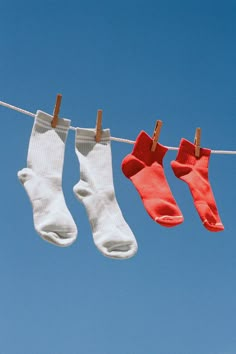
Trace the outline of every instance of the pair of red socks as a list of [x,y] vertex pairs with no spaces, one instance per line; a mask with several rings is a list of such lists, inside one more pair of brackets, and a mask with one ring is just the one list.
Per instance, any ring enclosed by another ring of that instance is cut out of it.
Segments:
[[[151,151],[152,139],[142,130],[136,140],[132,153],[126,156],[122,162],[122,170],[125,176],[130,179],[136,188],[142,199],[144,206],[150,217],[163,226],[170,227],[180,224],[185,220],[173,196],[165,176],[163,165],[163,160],[168,148],[158,143],[154,152]],[[200,158],[195,157],[195,145],[185,139],[181,139],[179,148],[176,160],[171,162],[172,168],[176,177],[186,182],[192,195],[194,204],[204,226],[210,231],[223,231],[224,227],[220,219],[214,197],[208,177],[208,167],[211,150],[203,148],[200,149]]]

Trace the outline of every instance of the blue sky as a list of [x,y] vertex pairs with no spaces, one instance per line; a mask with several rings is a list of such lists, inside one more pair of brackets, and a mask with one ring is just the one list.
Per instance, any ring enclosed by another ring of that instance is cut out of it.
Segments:
[[[211,233],[203,227],[196,212],[187,186],[174,176],[169,163],[176,158],[176,152],[169,150],[164,161],[165,173],[174,196],[185,218],[184,223],[172,229],[165,228],[157,224],[148,216],[134,187],[121,171],[121,161],[132,149],[132,145],[112,141],[113,174],[116,196],[125,218],[136,237],[139,247],[137,255],[130,260],[119,261],[106,258],[100,254],[93,243],[89,222],[84,208],[73,195],[72,188],[79,179],[78,163],[74,150],[74,131],[69,132],[64,163],[63,186],[67,205],[78,226],[78,239],[71,247],[61,249],[42,240],[34,230],[31,205],[25,192],[17,178],[17,171],[26,166],[26,158],[33,119],[0,106],[1,124],[1,191],[0,304],[0,354],[236,354],[236,290],[235,185],[236,175],[234,155],[211,155],[209,176],[225,231],[220,233]],[[73,126],[94,128],[97,109],[103,109],[103,127],[111,129],[112,136],[135,140],[141,129],[152,135],[156,119],[163,119],[160,143],[177,147],[182,137],[192,141],[197,126],[202,128],[202,146],[214,149],[235,150],[236,14],[236,1],[133,0],[107,1],[30,1],[2,0],[0,6],[0,36],[1,40],[0,79],[1,100],[33,112],[39,109],[52,114],[57,92],[63,94],[60,116],[71,118]]]

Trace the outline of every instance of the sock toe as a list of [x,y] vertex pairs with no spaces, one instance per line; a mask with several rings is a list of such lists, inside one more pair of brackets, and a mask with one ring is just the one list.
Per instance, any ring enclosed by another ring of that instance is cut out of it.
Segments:
[[69,246],[76,240],[77,236],[77,231],[71,232],[63,232],[42,231],[38,232],[42,238],[48,242],[58,246],[65,247]]
[[138,247],[136,243],[131,241],[107,241],[100,247],[102,248],[98,247],[98,248],[104,255],[110,258],[119,259],[125,259],[133,257],[134,255],[137,251]]
[[208,220],[204,220],[203,223],[203,224],[206,228],[207,229],[210,231],[215,232],[223,231],[224,229],[224,228],[223,224],[219,222],[220,223],[214,223],[214,224],[209,222]]
[[184,217],[182,215],[178,216],[170,216],[166,215],[166,216],[155,217],[155,221],[161,225],[167,227],[172,227],[176,226],[180,224],[184,221]]
[[212,210],[207,203],[203,202],[199,202],[194,204],[196,205],[196,206],[201,219],[204,226],[205,227],[210,231],[216,232],[219,231],[223,231],[224,229],[224,227],[219,218],[217,210]]

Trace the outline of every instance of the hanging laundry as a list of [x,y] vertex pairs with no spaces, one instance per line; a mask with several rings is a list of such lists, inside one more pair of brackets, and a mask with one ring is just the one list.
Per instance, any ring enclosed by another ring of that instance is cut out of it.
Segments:
[[[89,184],[94,181],[94,176],[97,172],[103,174],[107,170],[112,191],[105,190],[104,195],[106,195],[104,213],[99,210],[98,218],[95,214],[94,208],[90,207],[89,198],[84,198],[82,190],[74,188],[74,192],[86,207],[92,228],[95,243],[100,250],[109,257],[118,258],[130,258],[137,250],[137,244],[133,234],[124,220],[116,200],[114,191],[111,162],[110,140],[126,143],[134,144],[134,150],[122,161],[122,170],[125,176],[132,181],[143,201],[144,206],[149,214],[155,221],[164,226],[174,226],[183,222],[183,216],[171,192],[163,170],[163,159],[167,150],[179,151],[176,160],[171,162],[172,168],[176,176],[188,184],[195,206],[204,226],[211,231],[223,231],[224,227],[221,221],[208,177],[209,158],[211,154],[225,154],[236,155],[236,150],[212,150],[199,148],[200,128],[197,128],[194,145],[183,138],[179,147],[163,146],[157,142],[162,121],[157,121],[155,131],[152,139],[143,130],[135,141],[109,136],[101,130],[102,109],[98,111],[95,137],[91,138],[90,133],[82,135],[81,142],[77,128],[70,125],[70,120],[59,119],[59,127],[57,123],[61,99],[61,94],[58,94],[54,111],[52,124],[52,117],[40,111],[35,114],[1,101],[0,105],[17,111],[35,118],[34,126],[32,131],[28,153],[27,168],[18,172],[18,176],[25,188],[32,203],[34,222],[37,231],[45,240],[61,246],[70,245],[77,238],[77,229],[73,219],[66,206],[61,186],[61,181],[64,157],[64,151],[68,130],[76,131],[76,155],[85,162],[81,170]],[[101,232],[104,228],[100,222],[105,214],[109,215],[110,220],[115,218],[107,212],[110,199],[115,201],[111,205],[116,205],[116,211],[119,216],[120,229],[124,230],[122,246],[119,253],[117,248],[114,252],[113,245],[118,247],[117,238],[113,238],[109,232],[111,222],[107,226],[104,239],[102,239]],[[91,200],[97,201],[96,194],[98,185],[96,180],[95,185],[91,184]],[[88,155],[83,155],[83,147],[80,152],[80,145],[86,141],[88,144],[87,148]],[[102,160],[104,168],[93,169],[93,163],[100,165]],[[93,155],[93,150],[98,151],[99,163]],[[103,132],[103,141],[99,143],[101,132]],[[51,124],[58,128],[53,131]],[[91,167],[91,172],[87,170],[87,165]],[[95,133],[93,129],[84,130]],[[104,145],[104,150],[98,150]],[[104,156],[109,156],[106,162]],[[66,217],[58,217],[62,214]],[[93,157],[91,161],[90,152]],[[111,242],[106,243],[111,238]],[[104,182],[101,189],[105,186]]]
[[58,246],[69,246],[74,242],[77,236],[77,227],[66,205],[62,189],[62,173],[64,161],[64,157],[65,145],[71,120],[58,118],[58,123],[55,129],[52,128],[51,123],[52,117],[41,111],[37,111],[30,139],[28,151],[27,163],[27,167],[18,172],[18,177],[25,189],[32,203],[34,224],[36,230],[43,239]]
[[155,151],[151,151],[153,140],[146,132],[141,131],[136,140],[132,153],[126,156],[122,162],[122,170],[125,176],[130,179],[136,188],[143,202],[144,206],[150,217],[162,226],[171,227],[175,226],[183,222],[184,218],[173,196],[165,176],[163,165],[163,159],[168,149],[164,146],[157,142],[156,145]]
[[188,184],[190,191],[192,195],[194,204],[204,226],[210,231],[221,231],[225,229],[220,219],[215,200],[209,180],[208,175],[209,162],[211,153],[211,149],[200,148],[200,157],[195,157],[195,145],[185,139],[181,139],[178,153],[175,161],[170,162],[176,177],[184,181]]
[[126,222],[123,216],[116,199],[113,182],[111,149],[110,144],[110,129],[101,130],[101,138],[99,143],[95,142],[95,133],[94,129],[88,129],[76,128],[75,148],[80,166],[80,181],[74,187],[74,192],[76,196],[85,206],[92,230],[94,243],[101,253],[106,256],[112,258],[123,259],[132,257],[137,251],[138,246],[135,238],[130,228]]

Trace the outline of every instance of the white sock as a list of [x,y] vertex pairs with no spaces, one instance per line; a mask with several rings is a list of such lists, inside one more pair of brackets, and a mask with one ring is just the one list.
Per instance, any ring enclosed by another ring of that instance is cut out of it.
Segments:
[[110,129],[102,130],[102,137],[100,142],[96,144],[95,137],[95,133],[93,129],[85,129],[77,128],[75,140],[75,149],[80,165],[80,181],[74,187],[74,192],[77,197],[84,205],[86,209],[92,230],[94,242],[98,249],[107,257],[123,259],[132,257],[137,251],[138,246],[135,238],[130,228],[124,219],[116,199],[113,182],[112,169],[110,138]]
[[70,124],[70,120],[66,119],[59,119],[57,127],[55,129],[51,127],[51,123],[52,117],[44,112],[37,111],[30,139],[28,151],[27,163],[27,167],[18,172],[18,178],[24,186],[32,204],[34,224],[36,230],[42,238],[49,242],[59,246],[68,246],[74,242],[77,236],[77,228],[73,219],[66,205],[62,188],[62,174],[64,159],[65,144]]

